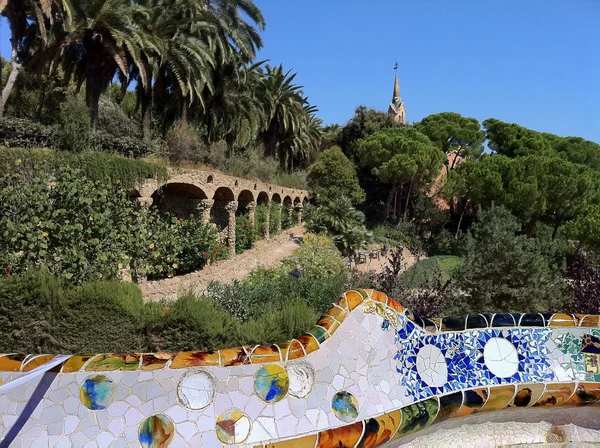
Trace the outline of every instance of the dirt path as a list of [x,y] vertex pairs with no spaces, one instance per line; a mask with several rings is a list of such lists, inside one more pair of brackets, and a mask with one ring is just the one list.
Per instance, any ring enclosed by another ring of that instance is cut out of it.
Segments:
[[[300,242],[297,237],[303,235],[304,229],[301,225],[284,231],[276,237],[268,241],[264,240],[258,241],[254,248],[232,258],[218,262],[199,271],[172,278],[139,284],[145,301],[156,301],[163,298],[173,299],[187,291],[202,293],[211,281],[218,281],[224,283],[242,279],[259,266],[275,266],[284,258],[292,254],[299,246]],[[289,237],[293,234],[294,238]]]

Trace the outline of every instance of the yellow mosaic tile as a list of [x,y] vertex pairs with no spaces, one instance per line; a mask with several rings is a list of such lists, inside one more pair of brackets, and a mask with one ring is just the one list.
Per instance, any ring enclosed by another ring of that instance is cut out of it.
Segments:
[[212,352],[193,351],[189,352],[179,352],[174,358],[169,368],[175,369],[198,366],[219,366],[219,355],[218,351]]

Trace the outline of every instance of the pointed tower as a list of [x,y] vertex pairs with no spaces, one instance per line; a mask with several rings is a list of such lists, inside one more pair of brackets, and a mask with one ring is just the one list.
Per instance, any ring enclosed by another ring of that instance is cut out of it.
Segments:
[[402,124],[406,124],[406,112],[404,104],[401,99],[400,94],[400,89],[398,76],[397,71],[398,65],[396,62],[395,69],[396,72],[395,79],[393,98],[388,110],[388,114],[393,116],[395,121]]

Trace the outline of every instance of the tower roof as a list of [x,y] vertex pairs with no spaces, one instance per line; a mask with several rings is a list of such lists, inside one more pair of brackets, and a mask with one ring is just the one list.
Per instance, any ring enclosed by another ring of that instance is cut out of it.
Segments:
[[394,89],[393,98],[392,102],[395,104],[399,102],[400,102],[400,89],[398,76],[396,71]]

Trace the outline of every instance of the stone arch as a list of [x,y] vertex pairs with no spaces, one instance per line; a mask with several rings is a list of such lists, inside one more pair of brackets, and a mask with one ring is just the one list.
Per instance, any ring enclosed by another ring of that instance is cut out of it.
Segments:
[[276,203],[281,204],[282,202],[281,196],[277,193],[274,193],[271,200]]
[[294,197],[293,203],[294,207],[298,207],[298,206],[302,205],[302,201],[301,201],[300,197],[296,197],[295,199]]
[[292,200],[290,196],[288,195],[284,197],[283,202],[284,206],[291,206],[292,204]]
[[207,194],[199,187],[193,184],[187,183],[166,183],[152,194],[152,205],[158,208],[161,213],[170,213],[182,218],[188,217],[190,214],[195,212],[199,202],[208,198]]
[[237,214],[244,214],[247,210],[249,205],[256,205],[253,193],[250,190],[246,189],[240,192],[238,196],[238,203]]
[[235,200],[235,196],[233,191],[230,188],[226,187],[221,187],[217,188],[212,198],[216,201],[231,201]]
[[259,204],[268,203],[269,201],[269,197],[267,192],[262,191],[258,194],[256,203]]

